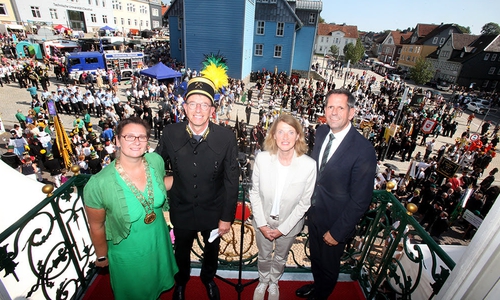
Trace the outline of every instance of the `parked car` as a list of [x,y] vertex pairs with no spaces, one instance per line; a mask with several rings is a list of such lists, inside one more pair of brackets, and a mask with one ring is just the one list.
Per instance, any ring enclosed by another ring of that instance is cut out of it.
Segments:
[[448,91],[450,89],[451,85],[449,82],[445,81],[438,81],[436,85],[436,88],[443,91]]
[[486,107],[490,107],[491,103],[489,100],[478,98],[473,98],[475,99],[471,99],[470,102],[472,102],[480,104]]
[[480,103],[472,102],[470,102],[466,104],[467,109],[475,113],[480,114],[484,114],[488,109],[489,108],[485,106]]
[[394,74],[389,74],[388,77],[388,79],[392,81],[399,82],[401,81],[401,79],[400,75],[396,74],[392,73]]

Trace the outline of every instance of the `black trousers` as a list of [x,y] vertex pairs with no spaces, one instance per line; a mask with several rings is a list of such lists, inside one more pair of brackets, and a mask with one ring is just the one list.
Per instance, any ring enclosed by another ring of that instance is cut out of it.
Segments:
[[[175,276],[176,285],[185,286],[190,279],[191,263],[190,255],[193,243],[199,231],[177,228],[179,227],[174,227],[175,243],[175,256],[179,271]],[[216,239],[210,244],[208,241],[211,230],[200,231],[204,242],[204,251],[200,276],[201,281],[205,284],[212,281],[217,271],[218,263],[218,256],[220,240],[220,237]]]
[[311,207],[308,218],[309,222],[309,241],[311,264],[311,268],[314,280],[314,299],[323,300],[327,300],[330,295],[333,291],[336,285],[338,279],[340,268],[340,261],[344,251],[345,243],[340,243],[335,246],[328,246],[323,240],[323,235],[326,233],[316,227],[314,223],[314,219],[320,217],[315,214],[315,207]]

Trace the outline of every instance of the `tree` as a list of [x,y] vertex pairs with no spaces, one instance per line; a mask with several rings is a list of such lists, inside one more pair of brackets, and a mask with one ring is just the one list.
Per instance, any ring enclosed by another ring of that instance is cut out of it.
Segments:
[[334,57],[338,56],[339,52],[339,48],[335,45],[332,45],[330,48],[330,52],[331,52],[333,57]]
[[365,49],[364,48],[360,39],[358,38],[356,42],[356,44],[348,43],[344,48],[344,53],[345,61],[351,60],[351,63],[357,63],[363,58]]
[[465,27],[457,24],[456,27],[464,34],[470,34],[471,32],[470,28],[469,26]]
[[410,69],[410,78],[417,84],[424,84],[432,79],[434,72],[432,69],[432,67],[431,63],[426,60],[422,58],[419,58],[416,62],[415,67],[414,67]]
[[497,23],[489,22],[482,27],[482,29],[480,33],[482,35],[496,35],[500,34],[500,27]]
[[323,19],[320,15],[319,18],[318,22],[321,23],[326,23],[325,19]]

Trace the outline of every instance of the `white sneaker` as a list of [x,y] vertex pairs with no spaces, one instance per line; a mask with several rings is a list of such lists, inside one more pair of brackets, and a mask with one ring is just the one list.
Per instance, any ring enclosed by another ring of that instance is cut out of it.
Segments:
[[269,286],[268,290],[269,296],[268,295],[268,300],[279,300],[279,288],[277,284],[271,283]]
[[253,299],[254,300],[264,300],[265,295],[266,291],[266,289],[268,285],[267,283],[259,282],[259,283],[256,288],[254,292]]

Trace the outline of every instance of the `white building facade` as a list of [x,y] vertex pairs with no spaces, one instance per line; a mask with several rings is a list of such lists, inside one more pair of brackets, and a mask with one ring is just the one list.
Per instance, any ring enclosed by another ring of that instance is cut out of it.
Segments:
[[17,12],[20,19],[18,22],[29,26],[50,26],[61,25],[70,28],[74,31],[81,31],[90,33],[97,31],[102,27],[112,23],[113,11],[111,5],[111,0],[63,0],[41,1],[26,1],[18,0],[12,3]]

